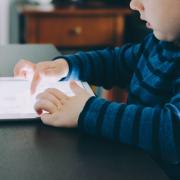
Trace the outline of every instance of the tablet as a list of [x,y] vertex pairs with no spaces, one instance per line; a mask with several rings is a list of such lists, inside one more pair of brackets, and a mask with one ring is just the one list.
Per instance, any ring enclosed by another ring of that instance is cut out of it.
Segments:
[[[30,91],[30,87],[31,83],[30,81],[12,77],[1,77],[0,80],[0,121],[13,120],[24,120],[37,119],[38,115],[33,108],[36,100],[36,98],[35,98],[37,94],[43,92],[45,89],[50,88],[55,88],[60,90],[69,96],[73,96],[74,94],[71,89],[69,85],[70,81],[49,82],[41,82],[38,87],[35,94],[31,95]],[[87,91],[93,95],[93,92],[90,87],[86,82],[76,81],[81,87],[86,89]]]

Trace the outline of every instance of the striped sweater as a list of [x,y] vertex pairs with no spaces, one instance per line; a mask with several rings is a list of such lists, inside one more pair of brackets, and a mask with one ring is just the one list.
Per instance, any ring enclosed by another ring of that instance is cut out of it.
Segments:
[[153,34],[149,34],[141,44],[126,44],[120,48],[118,47],[110,49],[101,50],[86,52],[80,52],[73,55],[64,56],[69,65],[69,76],[65,79],[79,79],[98,86],[102,86],[107,89],[117,86],[128,89],[128,101],[126,104],[122,103],[110,102],[104,99],[97,97],[91,97],[87,102],[83,110],[80,115],[78,122],[78,126],[80,130],[87,133],[104,137],[124,143],[133,145],[141,148],[152,155],[168,162],[177,164],[180,160],[180,48],[171,43],[157,40]]

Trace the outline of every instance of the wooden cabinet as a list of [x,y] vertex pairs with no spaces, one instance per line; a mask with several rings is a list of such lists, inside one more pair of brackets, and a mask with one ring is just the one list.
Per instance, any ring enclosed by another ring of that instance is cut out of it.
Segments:
[[25,18],[24,37],[25,43],[51,43],[61,48],[71,48],[85,47],[112,46],[121,45],[123,41],[124,32],[125,26],[125,17],[130,14],[130,10],[123,8],[112,8],[84,9],[75,7],[57,8],[50,6],[46,7],[27,5],[22,5],[17,7],[19,11]]
[[[38,41],[43,43],[50,42],[51,42],[56,45],[65,46],[91,46],[108,44],[112,41],[114,41],[113,20],[112,18],[108,18],[100,17],[97,18],[93,17],[65,17],[60,19],[59,17],[44,17],[46,18],[42,18],[39,22],[40,32],[38,32]],[[48,27],[52,27],[53,28],[48,28]]]

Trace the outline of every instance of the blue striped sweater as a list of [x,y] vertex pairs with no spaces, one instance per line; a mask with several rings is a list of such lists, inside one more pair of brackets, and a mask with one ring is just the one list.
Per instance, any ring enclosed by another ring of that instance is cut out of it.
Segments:
[[157,40],[153,34],[149,34],[141,44],[126,44],[120,48],[118,47],[110,49],[101,50],[86,52],[80,52],[73,55],[64,56],[68,63],[70,71],[67,79],[78,79],[99,86],[109,89],[115,86],[128,89],[129,94],[127,103],[122,103],[110,102],[104,99],[97,97],[91,97],[87,102],[79,117],[78,124],[79,129],[89,134],[102,136],[113,140],[117,140],[122,143],[130,144],[141,148],[152,155],[168,162],[175,163],[179,163],[180,159],[180,48],[171,43]]

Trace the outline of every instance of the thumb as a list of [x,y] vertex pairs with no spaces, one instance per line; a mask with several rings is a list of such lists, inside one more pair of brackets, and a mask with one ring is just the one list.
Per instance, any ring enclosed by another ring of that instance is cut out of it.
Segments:
[[40,116],[40,117],[43,123],[47,125],[52,125],[53,121],[53,116],[51,115],[53,114],[45,113]]
[[71,81],[70,83],[70,87],[71,89],[75,94],[76,95],[81,93],[83,89],[83,88],[78,85],[75,81]]

